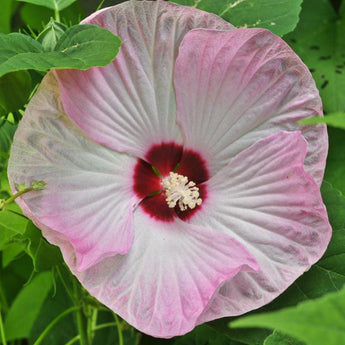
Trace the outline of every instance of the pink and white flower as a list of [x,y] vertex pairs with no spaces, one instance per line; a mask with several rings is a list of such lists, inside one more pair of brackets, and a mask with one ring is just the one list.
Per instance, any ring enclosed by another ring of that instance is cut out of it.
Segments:
[[106,27],[124,40],[120,53],[110,65],[85,71],[73,70],[56,70],[47,74],[30,104],[15,136],[9,166],[9,177],[13,190],[16,182],[30,184],[33,179],[47,181],[46,190],[24,194],[18,201],[25,214],[41,229],[47,240],[61,248],[66,263],[90,293],[141,331],[159,337],[170,337],[186,333],[198,324],[221,317],[239,315],[264,305],[280,294],[323,255],[332,234],[319,189],[323,175],[327,150],[327,135],[325,126],[298,127],[299,119],[323,114],[318,92],[307,68],[282,39],[263,29],[237,29],[213,14],[167,2],[132,1],[99,11],[83,22]]

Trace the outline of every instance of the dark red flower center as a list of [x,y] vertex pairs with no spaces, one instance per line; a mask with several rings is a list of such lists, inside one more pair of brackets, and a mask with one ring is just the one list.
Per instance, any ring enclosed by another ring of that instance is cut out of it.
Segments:
[[169,177],[170,173],[173,172],[179,175],[187,177],[189,181],[194,182],[198,190],[201,199],[204,201],[207,195],[205,182],[209,177],[205,162],[199,153],[192,150],[185,149],[180,145],[170,142],[152,146],[147,153],[144,160],[138,158],[133,177],[134,181],[133,188],[135,192],[142,200],[140,205],[146,213],[155,219],[168,222],[173,221],[176,216],[182,219],[190,218],[196,212],[202,208],[202,204],[195,207],[183,210],[177,205],[173,208],[169,206],[166,200],[167,196],[162,184],[163,179]]

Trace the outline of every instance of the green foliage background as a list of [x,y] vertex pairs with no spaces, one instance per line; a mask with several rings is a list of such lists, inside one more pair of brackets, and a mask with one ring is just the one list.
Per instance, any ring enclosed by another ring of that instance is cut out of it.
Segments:
[[[292,47],[311,70],[321,95],[326,115],[325,121],[329,126],[329,153],[322,192],[334,233],[325,256],[272,303],[246,316],[218,320],[198,327],[187,335],[167,340],[157,339],[141,334],[100,304],[85,292],[63,263],[59,250],[46,242],[41,233],[22,213],[15,203],[10,204],[0,214],[0,344],[59,345],[63,344],[142,345],[154,344],[195,345],[325,345],[345,345],[345,122],[345,0],[175,0],[180,4],[196,7],[219,15],[238,27],[264,27],[283,37]],[[120,49],[121,41],[105,30],[98,28],[82,28],[76,24],[99,6],[99,1],[67,0],[0,0],[0,199],[8,199],[11,194],[7,179],[6,168],[13,135],[27,102],[47,70],[66,67],[84,69],[108,64]],[[102,7],[113,5],[121,1],[105,0]]]

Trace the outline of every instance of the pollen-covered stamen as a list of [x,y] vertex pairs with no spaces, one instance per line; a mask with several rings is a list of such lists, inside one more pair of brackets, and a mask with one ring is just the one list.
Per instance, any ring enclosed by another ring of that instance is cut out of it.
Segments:
[[194,182],[188,180],[187,176],[180,175],[174,172],[170,172],[169,176],[162,179],[162,185],[167,197],[166,198],[167,203],[170,208],[174,208],[178,202],[180,210],[183,211],[187,210],[187,208],[194,209],[197,205],[201,205],[202,200],[199,196],[199,189]]

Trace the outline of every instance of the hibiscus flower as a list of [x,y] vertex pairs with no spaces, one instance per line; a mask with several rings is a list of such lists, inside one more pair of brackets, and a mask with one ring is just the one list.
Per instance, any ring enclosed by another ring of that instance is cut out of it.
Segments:
[[326,126],[299,127],[297,123],[301,118],[322,115],[322,105],[314,82],[307,68],[283,40],[264,29],[237,29],[217,16],[192,8],[161,1],[130,1],[95,13],[83,22],[108,28],[124,41],[119,54],[107,67],[86,70],[55,70],[48,73],[29,104],[15,136],[9,164],[9,180],[14,191],[16,183],[29,185],[34,180],[45,180],[46,189],[25,194],[17,200],[25,214],[40,228],[48,241],[60,247],[67,265],[90,293],[139,330],[157,337],[170,337],[186,333],[198,324],[221,317],[238,315],[262,306],[280,294],[323,255],[330,238],[331,230],[319,188],[323,175],[327,150]]

